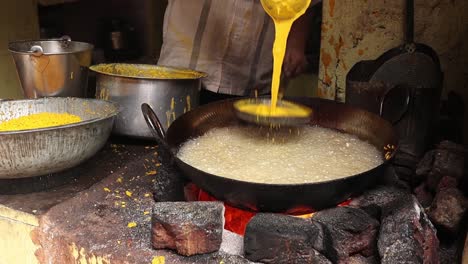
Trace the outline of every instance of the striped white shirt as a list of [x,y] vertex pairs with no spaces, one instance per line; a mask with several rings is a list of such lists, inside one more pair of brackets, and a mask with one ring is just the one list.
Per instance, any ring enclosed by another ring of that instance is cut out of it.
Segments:
[[271,78],[273,61],[272,56],[272,49],[274,38],[274,25],[271,19],[264,10],[259,0],[169,0],[164,19],[163,36],[163,44],[158,65],[190,68],[208,73],[208,77],[203,80],[203,87],[209,91],[234,95],[252,95],[255,89],[261,94],[270,91]]

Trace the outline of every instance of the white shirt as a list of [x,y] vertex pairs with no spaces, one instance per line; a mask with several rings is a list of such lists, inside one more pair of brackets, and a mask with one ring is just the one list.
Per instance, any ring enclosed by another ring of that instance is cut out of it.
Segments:
[[273,63],[272,54],[272,49],[275,31],[273,22],[264,10],[259,0],[169,0],[164,19],[163,36],[163,44],[158,64],[160,65],[189,68],[207,73],[208,77],[204,78],[203,83],[204,88],[213,92],[236,95],[252,95],[255,89],[262,94],[270,91],[272,68]]

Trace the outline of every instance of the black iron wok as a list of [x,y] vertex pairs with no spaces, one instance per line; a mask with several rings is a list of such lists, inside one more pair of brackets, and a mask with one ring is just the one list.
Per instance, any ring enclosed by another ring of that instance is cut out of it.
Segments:
[[172,161],[182,172],[184,176],[214,197],[238,208],[266,212],[296,212],[306,209],[318,210],[336,205],[376,184],[383,175],[386,166],[396,150],[384,150],[389,143],[397,148],[397,139],[391,124],[378,116],[369,112],[340,103],[320,99],[304,98],[287,98],[291,101],[301,103],[312,108],[314,112],[310,121],[310,125],[318,125],[323,127],[336,129],[356,136],[369,142],[381,150],[383,158],[386,154],[388,159],[382,165],[360,174],[329,181],[305,184],[267,184],[233,180],[201,171],[185,163],[176,156],[179,147],[189,139],[200,136],[212,128],[245,124],[236,118],[233,103],[236,99],[226,100],[204,105],[186,113],[174,121],[165,134],[151,108],[147,104],[142,104],[142,110],[148,124],[155,132],[156,139],[161,146],[169,150]]

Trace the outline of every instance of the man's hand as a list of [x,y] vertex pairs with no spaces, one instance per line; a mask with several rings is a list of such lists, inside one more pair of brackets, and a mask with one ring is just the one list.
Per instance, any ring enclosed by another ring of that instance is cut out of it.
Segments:
[[311,22],[312,14],[311,7],[305,13],[305,14],[298,18],[294,23],[289,34],[287,47],[283,64],[283,72],[286,78],[292,78],[302,73],[306,70],[308,63],[305,56],[305,51],[306,43],[308,35],[308,30]]
[[297,76],[305,71],[308,63],[306,59],[303,45],[298,45],[294,46],[294,44],[288,44],[283,64],[283,72],[286,78],[293,78]]

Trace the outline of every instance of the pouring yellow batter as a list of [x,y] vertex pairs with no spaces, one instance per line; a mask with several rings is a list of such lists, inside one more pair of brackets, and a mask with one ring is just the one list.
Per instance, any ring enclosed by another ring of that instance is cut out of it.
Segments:
[[292,117],[290,116],[301,118],[309,116],[311,112],[309,108],[304,107],[300,105],[284,101],[282,101],[280,105],[277,105],[273,112],[272,110],[272,106],[264,103],[256,103],[249,100],[241,100],[235,103],[235,105],[239,111],[257,116],[282,117]]
[[311,2],[311,0],[261,0],[261,4],[265,10],[273,20],[275,27],[275,39],[273,47],[273,61],[274,59],[271,93],[271,107],[264,104],[257,104],[253,103],[250,105],[245,104],[238,110],[250,114],[264,116],[278,116],[301,117],[307,116],[311,111],[305,111],[303,107],[291,107],[292,104],[287,106],[283,105],[277,105],[282,67],[287,45],[288,36],[294,21],[304,14]]

